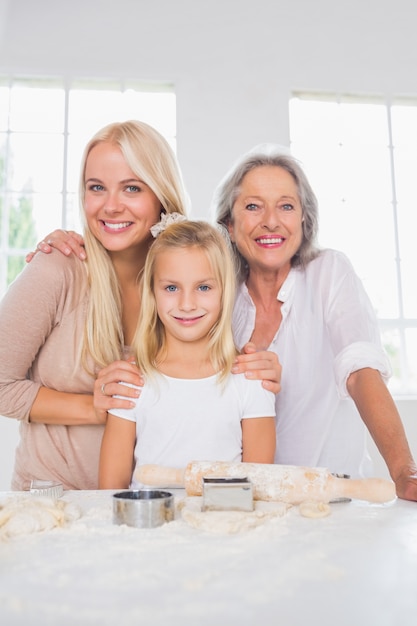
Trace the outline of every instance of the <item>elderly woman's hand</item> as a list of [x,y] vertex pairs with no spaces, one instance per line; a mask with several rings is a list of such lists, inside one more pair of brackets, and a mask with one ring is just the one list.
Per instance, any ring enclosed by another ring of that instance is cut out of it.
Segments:
[[400,475],[396,477],[395,481],[396,489],[397,496],[402,499],[414,501],[417,501],[417,467],[413,465],[413,466],[405,468]]
[[67,231],[59,229],[49,234],[42,241],[37,244],[36,250],[27,254],[26,258],[26,262],[30,262],[38,251],[48,254],[55,248],[67,256],[74,254],[82,260],[86,260],[86,255],[83,237],[74,231]]
[[281,388],[281,375],[282,367],[276,354],[270,351],[256,351],[256,346],[250,342],[244,346],[241,354],[236,357],[235,363],[232,369],[232,373],[245,373],[246,378],[254,379],[258,379],[262,380],[262,386],[276,394],[280,392]]
[[[143,379],[137,367],[134,363],[124,360],[120,360],[113,363],[99,371],[97,378],[94,385],[94,409],[99,423],[105,423],[108,411],[115,408],[121,408],[126,409],[135,407],[135,400],[140,396],[141,388],[144,383]],[[116,396],[124,396],[124,399],[115,397]]]

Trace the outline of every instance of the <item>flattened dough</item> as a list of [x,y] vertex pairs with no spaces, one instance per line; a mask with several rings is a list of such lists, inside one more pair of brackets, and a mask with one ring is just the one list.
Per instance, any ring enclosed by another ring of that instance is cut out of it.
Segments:
[[331,508],[329,504],[323,502],[311,501],[307,501],[300,503],[299,508],[300,513],[303,517],[314,518],[320,518],[325,517],[331,514]]
[[55,527],[61,527],[70,522],[80,517],[80,510],[76,505],[60,500],[55,500],[51,498],[33,496],[28,496],[11,498],[0,505],[0,539],[8,539],[15,536],[27,534],[49,530]]
[[195,528],[209,532],[223,534],[229,534],[245,532],[262,524],[274,518],[281,517],[286,514],[291,505],[283,502],[267,502],[255,501],[255,508],[253,512],[234,511],[201,511],[202,501],[202,497],[186,497],[183,503],[183,506],[181,511],[182,519]]

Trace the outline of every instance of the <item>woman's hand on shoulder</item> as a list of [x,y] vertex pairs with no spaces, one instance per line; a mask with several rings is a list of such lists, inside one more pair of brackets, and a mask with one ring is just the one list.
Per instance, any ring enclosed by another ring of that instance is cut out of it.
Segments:
[[[135,407],[135,401],[140,395],[141,391],[139,388],[143,386],[144,382],[139,370],[134,363],[124,360],[116,361],[99,371],[94,386],[94,409],[99,423],[104,424],[107,418],[107,413],[110,409],[119,408],[127,409]],[[124,398],[113,397],[115,396],[123,396]]]
[[244,346],[241,354],[236,357],[235,363],[232,369],[232,373],[245,373],[246,378],[262,380],[262,386],[266,389],[276,394],[280,392],[281,388],[281,377],[282,367],[276,354],[271,351],[257,351],[255,345],[250,342]]
[[36,250],[27,254],[26,258],[26,262],[29,263],[38,251],[48,254],[55,248],[63,254],[67,256],[74,254],[82,260],[86,260],[86,255],[83,237],[74,231],[66,231],[61,229],[57,229],[48,235],[41,241],[37,245]]

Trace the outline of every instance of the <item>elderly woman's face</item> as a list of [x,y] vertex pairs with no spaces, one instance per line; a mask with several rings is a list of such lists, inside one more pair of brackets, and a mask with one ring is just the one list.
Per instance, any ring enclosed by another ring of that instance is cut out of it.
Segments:
[[247,173],[242,181],[239,194],[232,209],[232,220],[229,226],[229,233],[243,257],[247,260],[250,269],[260,269],[264,271],[274,272],[283,269],[289,269],[292,258],[299,248],[302,242],[302,208],[294,178],[284,169],[278,166],[260,166]]

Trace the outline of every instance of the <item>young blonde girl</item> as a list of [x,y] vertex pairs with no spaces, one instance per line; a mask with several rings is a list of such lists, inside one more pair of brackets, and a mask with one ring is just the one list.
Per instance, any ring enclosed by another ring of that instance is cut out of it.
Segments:
[[246,379],[243,374],[233,376],[230,372],[237,353],[231,329],[231,319],[235,294],[235,270],[227,241],[219,230],[205,222],[183,221],[158,228],[161,232],[148,253],[141,285],[141,311],[132,348],[139,368],[144,373],[145,385],[134,409],[110,409],[100,455],[100,488],[125,488],[135,485],[132,475],[135,464],[155,463],[167,466],[182,467],[192,460],[217,460],[273,463],[275,448],[275,395],[264,389],[260,381]]

